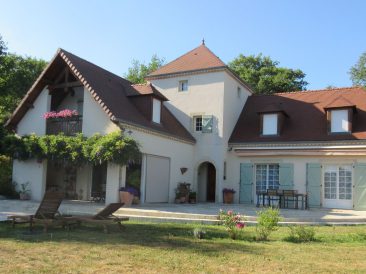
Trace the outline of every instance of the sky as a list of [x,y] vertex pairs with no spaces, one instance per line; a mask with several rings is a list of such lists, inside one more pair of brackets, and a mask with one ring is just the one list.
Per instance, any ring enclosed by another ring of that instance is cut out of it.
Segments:
[[260,53],[280,62],[280,66],[301,70],[306,73],[307,89],[321,89],[330,85],[338,87],[352,86],[348,71],[357,61],[361,54],[366,51],[366,0],[255,0],[250,1],[218,0],[187,0],[183,1],[163,0],[58,0],[0,0],[0,34],[6,42],[10,52],[44,59],[49,61],[60,47],[121,76],[125,74],[134,59],[147,63],[154,53],[169,62],[190,50],[200,45],[203,38],[210,49],[225,62],[229,62],[239,55],[256,55]]

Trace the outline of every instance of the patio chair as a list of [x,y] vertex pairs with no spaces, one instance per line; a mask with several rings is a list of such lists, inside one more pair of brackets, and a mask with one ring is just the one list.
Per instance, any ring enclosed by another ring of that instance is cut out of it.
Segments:
[[106,207],[96,214],[92,216],[76,216],[68,217],[64,218],[67,219],[71,221],[73,220],[79,223],[79,225],[82,223],[101,224],[103,227],[105,233],[108,233],[108,225],[115,223],[117,223],[118,227],[123,230],[123,226],[121,222],[126,221],[130,220],[129,219],[128,217],[119,217],[112,214],[116,212],[116,211],[124,205],[124,203],[110,203],[110,204],[106,206]]
[[281,198],[279,191],[276,189],[267,189],[268,206],[275,206],[279,207],[280,206]]
[[14,228],[16,224],[29,223],[29,228],[32,232],[34,223],[40,223],[44,225],[44,231],[47,232],[48,226],[54,223],[60,223],[60,219],[56,219],[56,215],[59,214],[58,210],[61,203],[63,199],[64,195],[63,193],[54,191],[49,191],[45,193],[45,194],[35,214],[29,215],[16,215],[8,216],[8,220],[12,220],[12,227]]
[[298,207],[297,203],[298,199],[296,196],[297,192],[296,190],[283,190],[283,207],[288,209],[290,204],[292,208],[296,208]]

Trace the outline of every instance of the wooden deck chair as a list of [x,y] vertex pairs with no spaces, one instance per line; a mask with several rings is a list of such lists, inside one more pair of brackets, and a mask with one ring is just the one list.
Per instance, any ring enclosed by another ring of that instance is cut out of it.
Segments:
[[119,217],[112,214],[116,212],[116,211],[124,205],[124,203],[110,203],[110,204],[96,214],[91,216],[78,216],[68,217],[65,219],[73,220],[77,221],[79,224],[84,223],[101,224],[103,227],[105,233],[108,233],[108,225],[115,223],[117,223],[118,227],[122,230],[123,226],[121,222],[126,221],[130,220],[129,219],[128,217]]
[[55,218],[57,213],[59,214],[58,210],[64,196],[61,192],[50,191],[46,192],[35,214],[29,215],[16,215],[8,216],[8,219],[12,221],[12,225],[14,229],[16,224],[24,223],[28,223],[30,224],[29,228],[32,232],[34,223],[40,223],[44,225],[44,231],[47,232],[47,226],[57,221],[59,224],[59,220]]

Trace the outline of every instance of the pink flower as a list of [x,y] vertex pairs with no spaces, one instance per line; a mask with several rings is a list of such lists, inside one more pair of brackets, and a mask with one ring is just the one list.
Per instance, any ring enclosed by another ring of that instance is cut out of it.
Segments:
[[228,215],[232,215],[234,213],[232,212],[234,211],[231,210],[227,211],[227,213]]
[[57,118],[64,118],[68,117],[77,116],[78,114],[79,113],[75,110],[74,110],[65,109],[58,112],[53,111],[44,113],[43,116],[44,119]]
[[241,222],[238,222],[236,225],[237,228],[240,229],[244,228],[245,226],[245,224]]

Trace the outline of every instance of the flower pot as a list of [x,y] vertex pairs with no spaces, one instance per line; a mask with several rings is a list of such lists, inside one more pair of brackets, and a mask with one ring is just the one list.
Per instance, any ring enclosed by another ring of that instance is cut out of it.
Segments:
[[20,193],[19,196],[20,200],[29,200],[30,198],[29,194],[25,193]]
[[231,204],[233,203],[234,193],[230,192],[225,192],[223,195],[225,205],[226,204]]
[[125,204],[123,205],[126,206],[131,206],[132,204],[132,200],[133,202],[134,195],[133,195],[130,193],[126,191],[121,191],[119,192],[120,196],[120,202]]

